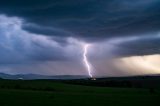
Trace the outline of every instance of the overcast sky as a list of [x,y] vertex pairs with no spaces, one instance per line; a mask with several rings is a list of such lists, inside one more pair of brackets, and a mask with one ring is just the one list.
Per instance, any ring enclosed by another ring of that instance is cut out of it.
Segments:
[[88,0],[1,0],[0,3],[0,72],[12,74],[29,74],[27,73],[50,75],[88,75],[83,60],[84,45],[88,44],[92,45],[88,49],[88,53],[87,55],[88,59],[92,65],[92,74],[95,76],[122,76],[148,74],[160,74],[160,5],[160,0]]

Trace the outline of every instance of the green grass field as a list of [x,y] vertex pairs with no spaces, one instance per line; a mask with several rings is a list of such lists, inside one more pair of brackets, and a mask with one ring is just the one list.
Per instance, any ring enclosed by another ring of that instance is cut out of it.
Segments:
[[156,106],[158,103],[160,99],[160,92],[157,90],[155,93],[151,94],[148,89],[143,89],[123,88],[117,88],[97,87],[91,87],[87,86],[73,85],[60,83],[49,81],[19,81],[5,80],[1,80],[0,83],[0,106],[87,106],[85,105],[92,106]]

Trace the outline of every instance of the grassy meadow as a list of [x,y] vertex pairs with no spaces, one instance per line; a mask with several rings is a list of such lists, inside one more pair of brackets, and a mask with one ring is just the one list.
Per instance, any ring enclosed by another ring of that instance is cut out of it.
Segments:
[[158,103],[160,99],[160,93],[157,89],[155,93],[151,93],[150,94],[149,89],[127,88],[118,88],[98,87],[88,86],[78,85],[66,84],[58,82],[43,80],[24,81],[20,80],[0,80],[0,106],[156,106]]

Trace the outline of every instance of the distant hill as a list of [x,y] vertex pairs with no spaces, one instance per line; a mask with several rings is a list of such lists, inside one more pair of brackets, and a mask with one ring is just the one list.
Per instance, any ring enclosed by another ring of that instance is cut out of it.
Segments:
[[[0,73],[0,79],[15,79],[15,80],[17,79],[22,80],[22,79],[26,80],[39,79],[55,79],[60,80],[58,79],[64,80],[69,79],[67,80],[72,79],[70,80],[74,79],[72,80],[77,79],[88,79],[88,76],[82,75],[57,75],[51,76],[47,75],[31,74],[18,74],[14,75],[2,73]],[[136,76],[116,77],[101,77],[97,78],[98,81],[109,80],[120,80],[118,81],[123,80],[135,80],[142,79],[151,78],[149,79],[156,78],[160,78],[160,74],[155,74],[151,75],[144,75]]]
[[14,75],[2,73],[0,73],[0,78],[3,79],[17,79],[22,80],[22,79],[26,80],[39,79],[82,79],[87,78],[87,76],[79,75],[63,75],[49,76],[45,75],[31,74],[20,74]]

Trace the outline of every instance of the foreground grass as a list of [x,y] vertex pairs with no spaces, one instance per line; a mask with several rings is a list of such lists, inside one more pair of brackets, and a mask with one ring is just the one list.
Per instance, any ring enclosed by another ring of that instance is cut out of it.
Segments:
[[160,93],[157,91],[156,93],[152,94],[146,89],[139,89],[119,88],[111,88],[91,87],[85,86],[73,85],[57,83],[49,81],[19,81],[3,80],[5,81],[0,81],[0,106],[84,106],[88,105],[95,106],[143,106],[153,106],[157,105],[160,97]]

